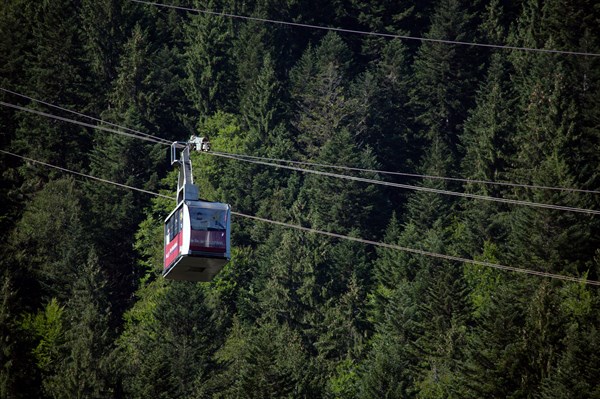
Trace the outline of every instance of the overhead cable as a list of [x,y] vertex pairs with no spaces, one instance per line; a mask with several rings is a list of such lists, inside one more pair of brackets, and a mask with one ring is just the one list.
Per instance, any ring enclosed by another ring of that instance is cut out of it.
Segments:
[[170,141],[167,140],[160,137],[155,136],[133,129],[126,127],[81,113],[76,111],[71,110],[63,107],[52,104],[48,102],[31,97],[11,90],[0,87],[0,91],[2,91],[45,105],[49,107],[57,109],[99,122],[108,125],[137,134],[141,136],[150,137],[169,144],[170,146]]
[[[252,156],[243,154],[234,154],[237,156],[252,159],[309,166],[313,166],[325,168],[380,174],[411,177],[427,179],[453,181],[467,183],[493,185],[515,187],[531,189],[539,189],[570,192],[576,192],[596,194],[600,194],[600,191],[574,188],[536,185],[508,182],[500,182],[472,179],[459,178],[401,172],[368,169],[326,164],[311,162]],[[131,132],[138,135],[153,138],[167,145],[172,144],[169,140],[120,125],[106,121],[62,107],[10,90],[0,87],[0,90],[12,94],[61,110],[127,131]],[[55,117],[48,114],[44,114],[44,116]]]
[[52,168],[57,169],[69,173],[87,178],[121,187],[122,188],[130,189],[144,193],[162,197],[166,198],[173,199],[173,197],[134,187],[94,176],[61,167],[47,163],[27,157],[15,154],[4,150],[0,150],[0,152],[5,154],[20,158],[27,161],[43,165]]
[[66,122],[75,124],[86,127],[126,136],[140,139],[163,145],[170,145],[170,143],[161,140],[165,140],[153,136],[147,135],[142,136],[138,134],[130,133],[109,128],[103,126],[90,124],[88,123],[66,118],[51,114],[13,104],[0,101],[0,105],[1,105],[17,109],[23,111],[28,112],[42,116]]
[[363,239],[339,234],[276,221],[240,213],[232,212],[234,214],[244,217],[264,222],[313,233],[346,240],[392,249],[415,254],[447,260],[488,267],[508,271],[564,280],[568,281],[600,286],[600,281],[588,280],[580,278],[533,270],[520,268],[482,261],[470,259],[449,255],[441,254],[423,250],[405,247],[397,245]]
[[[237,212],[232,212],[233,215],[285,227],[330,237],[340,239],[411,253],[440,259],[493,268],[501,270],[532,275],[542,277],[596,286],[600,286],[600,281],[539,271],[508,266],[489,262],[470,259],[449,255],[441,254],[423,250],[405,247],[397,245],[368,240],[320,230],[314,229],[292,224],[277,221]],[[113,184],[122,188],[129,189],[161,197],[175,200],[175,196],[169,196],[154,192],[118,183],[53,165],[6,151],[0,149],[0,152],[9,155],[63,171],[109,184]]]
[[[599,215],[600,211],[589,209],[556,205],[495,197],[467,193],[463,193],[426,187],[403,184],[332,173],[300,168],[284,165],[271,163],[255,160],[232,154],[211,151],[206,154],[258,164],[280,168],[344,179],[374,184],[394,187],[418,191],[462,197],[474,199],[518,205],[573,212]],[[43,116],[95,129],[140,139],[163,145],[171,145],[154,137],[142,136],[135,134],[108,128],[50,114],[24,107],[0,101],[0,105],[6,106]]]
[[304,161],[297,161],[282,159],[253,156],[242,154],[234,154],[237,156],[245,158],[275,162],[316,167],[361,172],[377,174],[410,177],[426,179],[452,181],[466,183],[505,186],[532,189],[538,189],[571,192],[576,192],[596,194],[600,194],[600,191],[574,188],[534,185],[518,183],[490,181],[473,179],[459,178],[401,172],[342,166]]
[[261,22],[280,25],[337,32],[389,38],[416,41],[468,46],[522,51],[583,56],[600,57],[599,53],[582,52],[551,49],[544,49],[505,45],[500,45],[481,43],[460,41],[441,39],[418,37],[386,33],[382,33],[350,29],[323,26],[255,17],[238,15],[229,13],[206,10],[147,1],[139,0],[129,0],[133,2],[160,7],[223,17]]
[[273,163],[266,162],[240,157],[234,154],[223,153],[221,152],[211,151],[203,153],[204,154],[257,164],[307,173],[342,179],[393,187],[417,191],[461,197],[502,203],[563,211],[567,211],[595,215],[600,215],[600,211],[596,210],[542,203],[494,197],[467,193],[463,193],[420,186],[389,182],[378,180],[314,170]]

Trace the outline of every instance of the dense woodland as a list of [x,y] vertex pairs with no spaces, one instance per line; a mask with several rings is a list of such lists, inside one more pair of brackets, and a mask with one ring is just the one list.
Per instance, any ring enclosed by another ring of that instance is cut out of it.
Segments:
[[[0,153],[0,331],[0,398],[600,398],[600,292],[598,287],[416,255],[313,234],[236,216],[232,225],[232,259],[212,283],[179,282],[162,279],[163,223],[176,201],[109,185]],[[592,190],[600,190],[600,57],[491,48],[325,31],[185,11],[122,0],[1,0],[0,5],[0,87],[168,140],[184,140],[193,134],[210,137],[213,151],[416,174]],[[332,178],[195,153],[193,157],[195,176],[202,198],[230,203],[235,212],[401,246],[595,281],[600,280],[600,216],[477,200]],[[170,0],[170,4],[262,18],[415,37],[600,54],[600,7],[594,0],[426,0],[422,1],[212,0]],[[177,179],[165,146],[0,106],[0,145],[3,150],[107,180],[173,196]],[[563,191],[338,170],[370,179],[518,200],[600,210],[600,195],[587,191]],[[2,90],[0,101],[90,123],[83,118]]]

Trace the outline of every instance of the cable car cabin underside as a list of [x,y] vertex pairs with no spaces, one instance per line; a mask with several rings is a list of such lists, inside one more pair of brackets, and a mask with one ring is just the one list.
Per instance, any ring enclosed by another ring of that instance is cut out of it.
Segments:
[[167,279],[206,282],[211,281],[230,259],[230,206],[226,204],[198,200],[194,201],[187,200],[181,203],[167,218],[165,222],[165,243],[163,276]]
[[163,275],[166,279],[189,281],[209,282],[215,277],[228,261],[227,259],[217,258],[212,258],[204,256],[190,255],[185,256],[179,256],[172,264],[169,268],[164,270]]

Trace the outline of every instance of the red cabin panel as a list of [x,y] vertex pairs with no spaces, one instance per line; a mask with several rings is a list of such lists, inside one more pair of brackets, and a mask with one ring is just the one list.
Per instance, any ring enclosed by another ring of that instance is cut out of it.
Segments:
[[181,242],[182,232],[180,232],[165,246],[164,261],[165,259],[164,266],[165,269],[175,261],[180,254],[181,250]]
[[226,253],[226,231],[224,230],[208,231],[204,230],[191,230],[190,249],[192,251],[199,251],[221,253]]

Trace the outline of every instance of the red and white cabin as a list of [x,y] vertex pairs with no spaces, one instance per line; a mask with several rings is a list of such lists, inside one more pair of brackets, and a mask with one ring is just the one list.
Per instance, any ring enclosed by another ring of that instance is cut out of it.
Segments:
[[164,263],[163,276],[167,279],[193,281],[211,281],[230,259],[230,226],[231,208],[228,204],[198,200],[185,200],[166,218],[164,233],[165,240],[164,251]]

